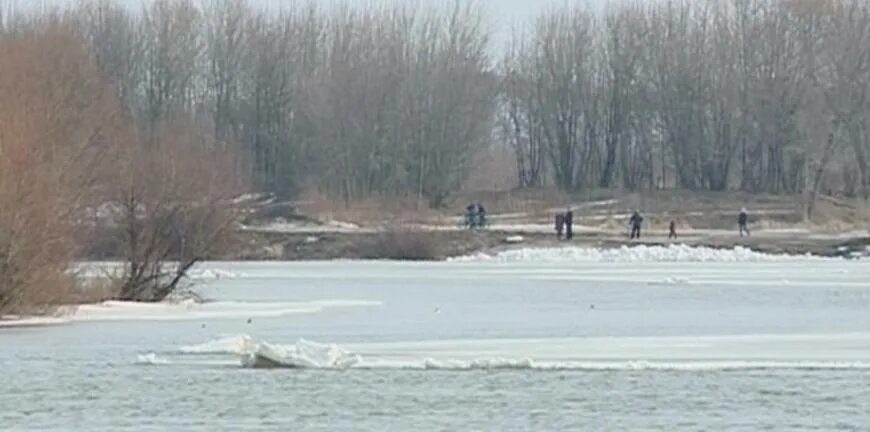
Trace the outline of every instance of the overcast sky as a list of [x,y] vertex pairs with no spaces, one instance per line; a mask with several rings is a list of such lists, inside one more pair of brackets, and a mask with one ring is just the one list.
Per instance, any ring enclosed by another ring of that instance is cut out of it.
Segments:
[[[508,41],[510,32],[513,27],[520,27],[530,22],[535,15],[548,8],[572,3],[587,6],[598,7],[606,3],[619,0],[478,0],[484,4],[489,14],[488,19],[492,29],[495,42],[499,44]],[[76,0],[10,0],[19,5],[31,5],[43,3],[47,5],[68,5],[76,2]],[[293,2],[293,0],[248,0],[250,4],[268,7],[278,7]],[[405,1],[417,1],[424,5],[452,4],[452,0],[375,0],[390,3],[397,3]],[[355,0],[314,0],[325,5],[340,3],[355,4]],[[122,3],[135,7],[149,0],[116,0]],[[364,5],[372,0],[357,0]],[[298,2],[305,3],[309,0],[296,0]]]
[[[509,27],[511,22],[526,21],[540,11],[550,7],[573,3],[584,5],[602,5],[609,0],[478,0],[483,2],[491,12],[494,25]],[[76,0],[10,0],[21,5],[45,3],[51,5],[61,5],[75,3]],[[427,5],[452,4],[452,0],[378,0],[388,3],[399,3],[405,1],[418,1],[422,4]],[[248,0],[250,4],[258,4],[271,7],[285,5],[294,0]],[[116,0],[122,3],[135,6],[149,0]],[[337,0],[314,0],[326,5],[337,3]],[[354,4],[353,0],[344,0],[345,3]],[[359,0],[360,3],[366,3],[370,0]],[[304,0],[300,2],[305,4],[308,0]]]

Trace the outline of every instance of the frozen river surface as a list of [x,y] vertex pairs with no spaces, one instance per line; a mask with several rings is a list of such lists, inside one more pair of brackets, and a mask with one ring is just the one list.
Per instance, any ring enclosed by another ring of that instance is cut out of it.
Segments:
[[[746,262],[692,262],[683,255],[648,263],[639,257],[591,256],[525,254],[449,263],[332,262],[328,263],[210,263],[200,274],[200,289],[213,303],[145,306],[110,304],[81,308],[66,325],[0,329],[0,430],[142,431],[147,430],[392,431],[699,430],[867,430],[870,417],[870,264],[854,261],[738,259]],[[270,366],[297,366],[293,369],[256,369],[261,354]]]

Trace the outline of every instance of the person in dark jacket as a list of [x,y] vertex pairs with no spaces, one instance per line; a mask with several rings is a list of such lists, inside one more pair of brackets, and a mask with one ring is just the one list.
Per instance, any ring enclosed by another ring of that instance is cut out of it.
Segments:
[[748,213],[746,208],[742,208],[738,216],[738,220],[739,232],[740,236],[743,237],[745,232],[745,236],[750,236],[750,231],[748,228]]
[[634,211],[634,212],[630,218],[629,222],[631,227],[630,239],[641,239],[641,230],[643,219],[641,215],[638,211]]
[[671,221],[669,225],[669,240],[672,240],[677,239],[676,225],[676,221]]
[[466,207],[465,222],[465,226],[467,229],[471,229],[475,228],[476,224],[477,216],[477,209],[475,203],[471,203]]
[[487,223],[486,215],[487,216],[486,210],[482,203],[478,202],[477,205],[477,227],[482,228],[486,227]]
[[555,216],[555,230],[557,234],[557,237],[560,241],[562,238],[565,225],[565,215],[561,213],[557,213]]
[[565,214],[564,218],[565,228],[565,234],[566,240],[573,240],[573,219],[574,215],[573,210],[569,209]]

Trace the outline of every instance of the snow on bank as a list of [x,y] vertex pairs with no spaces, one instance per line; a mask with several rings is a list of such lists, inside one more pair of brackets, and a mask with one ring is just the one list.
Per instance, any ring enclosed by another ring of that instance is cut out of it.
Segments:
[[275,318],[289,315],[318,313],[330,308],[368,307],[380,305],[379,302],[351,300],[333,300],[302,302],[241,302],[227,301],[202,303],[188,300],[175,303],[139,303],[110,301],[92,305],[82,305],[75,308],[70,317],[74,321],[139,321],[143,320],[174,321],[211,319]]
[[775,255],[760,253],[741,247],[730,249],[717,249],[705,247],[693,247],[684,245],[656,246],[639,245],[632,247],[626,246],[611,249],[574,247],[556,248],[525,248],[505,251],[492,255],[482,253],[465,257],[455,258],[450,261],[457,262],[498,262],[511,263],[518,262],[541,263],[592,262],[764,262],[781,262],[819,260],[826,259],[807,255]]
[[[125,264],[123,262],[99,261],[91,261],[89,262],[81,262],[74,264],[71,270],[75,275],[82,279],[101,279],[109,277],[121,275],[123,273]],[[230,271],[219,268],[220,264],[212,263],[203,263],[187,271],[187,279],[194,281],[206,281],[224,279],[235,279],[247,277],[246,274]],[[176,263],[170,262],[166,264],[166,271],[171,272]]]
[[66,324],[70,322],[69,319],[61,317],[30,317],[8,316],[0,317],[0,329],[5,328],[15,328],[42,327]]
[[288,221],[281,218],[277,218],[268,222],[261,223],[253,225],[245,225],[241,226],[241,230],[250,232],[265,233],[298,234],[333,234],[340,233],[344,234],[365,233],[371,233],[377,231],[370,228],[365,228],[353,223],[337,221],[331,221],[320,223],[301,221]]
[[62,307],[57,317],[19,317],[9,316],[0,318],[0,328],[46,326],[82,322],[115,321],[182,321],[212,319],[232,319],[277,318],[291,315],[320,313],[330,309],[380,306],[381,302],[354,300],[330,300],[299,302],[237,302],[233,301],[199,302],[191,300],[177,302],[143,303],[108,301],[102,303]]

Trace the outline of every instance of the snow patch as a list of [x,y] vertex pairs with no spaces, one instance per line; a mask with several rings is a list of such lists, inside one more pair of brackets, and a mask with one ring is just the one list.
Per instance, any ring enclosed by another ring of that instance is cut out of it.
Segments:
[[0,317],[0,329],[5,328],[14,328],[37,327],[60,325],[69,323],[71,320],[61,317],[36,317],[16,316],[10,315]]
[[691,283],[689,279],[685,278],[677,277],[668,277],[660,281],[650,282],[649,285],[688,285]]
[[685,245],[653,246],[640,245],[632,247],[627,246],[611,249],[574,247],[562,248],[525,248],[501,252],[494,255],[481,254],[451,259],[456,262],[496,262],[511,263],[518,262],[541,263],[600,262],[762,262],[786,262],[822,260],[827,259],[808,255],[775,255],[760,253],[741,247],[730,249],[717,249],[705,247],[694,247]]
[[268,222],[252,225],[245,225],[241,226],[242,230],[253,232],[270,233],[301,234],[351,233],[364,233],[375,232],[374,230],[363,228],[355,224],[337,221],[332,221],[324,223],[318,223],[302,221],[288,221],[282,218],[277,218]]
[[270,193],[245,193],[229,201],[232,204],[238,205],[241,204],[249,204],[253,203],[266,204],[273,202],[275,200],[275,196]]
[[475,359],[466,361],[456,360],[439,360],[427,358],[420,364],[408,364],[407,368],[415,369],[454,370],[492,370],[533,369],[540,368],[530,358],[519,359],[498,358],[486,359]]
[[69,318],[74,321],[175,321],[209,319],[229,319],[274,318],[291,315],[318,313],[330,308],[343,308],[379,306],[379,302],[351,300],[332,300],[301,302],[240,302],[230,301],[201,303],[193,300],[171,303],[142,303],[111,301],[90,305],[83,305],[75,307]]
[[[81,262],[74,264],[71,270],[75,275],[82,279],[103,279],[107,277],[122,275],[125,269],[125,263],[121,262],[106,262],[92,261],[90,262]],[[211,264],[207,263],[195,267],[187,271],[186,277],[191,280],[198,281],[204,281],[224,279],[235,279],[247,277],[247,275],[240,273],[217,268]],[[168,262],[164,264],[165,271],[172,272],[177,263],[173,262]]]
[[219,269],[197,269],[195,268],[187,272],[187,278],[194,280],[210,280],[231,279],[235,279],[245,277],[243,274]]
[[160,357],[155,353],[148,353],[148,354],[137,355],[137,364],[142,365],[167,365],[172,363],[167,359]]
[[253,350],[258,343],[249,336],[243,335],[222,338],[200,344],[179,347],[178,352],[185,354],[236,355],[240,356]]

